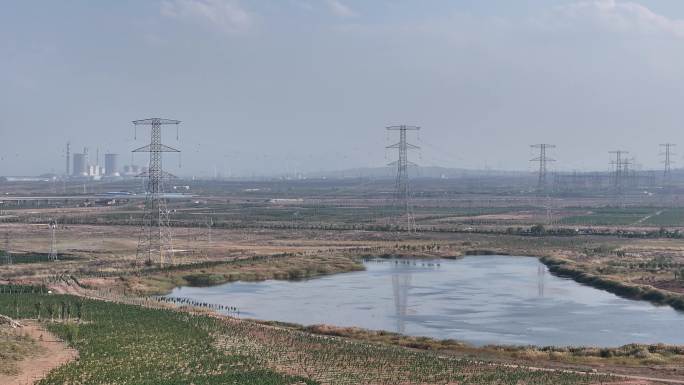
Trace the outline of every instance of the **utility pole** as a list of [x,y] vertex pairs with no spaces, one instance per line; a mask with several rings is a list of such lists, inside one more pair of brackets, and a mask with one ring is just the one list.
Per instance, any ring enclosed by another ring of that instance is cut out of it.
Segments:
[[550,144],[535,144],[530,147],[539,150],[539,156],[530,160],[532,162],[537,162],[539,163],[537,191],[542,192],[546,191],[547,187],[547,163],[556,161],[552,159],[547,156],[547,150],[555,148],[557,146]]
[[56,232],[57,224],[56,220],[51,220],[49,227],[51,231],[51,243],[50,252],[48,256],[48,260],[51,261],[57,261],[58,259],[58,255],[56,247]]
[[396,204],[403,209],[406,217],[406,229],[408,233],[416,231],[415,219],[412,212],[411,199],[408,171],[408,166],[414,166],[416,165],[408,160],[408,150],[416,150],[420,148],[407,142],[407,131],[419,131],[420,127],[414,126],[401,125],[386,127],[387,131],[398,131],[400,135],[400,141],[385,148],[390,149],[398,149],[398,160],[387,165],[397,167],[397,172],[395,184],[395,196]]
[[621,150],[617,150],[615,151],[609,151],[610,154],[614,155],[614,159],[611,160],[611,163],[614,167],[613,182],[616,194],[621,196],[623,192],[624,186],[624,179],[628,174],[630,161],[625,157],[630,152]]
[[150,153],[148,170],[137,176],[147,178],[146,193],[142,225],[136,254],[137,258],[146,258],[146,263],[152,264],[156,259],[161,267],[167,262],[173,263],[173,250],[169,216],[169,212],[164,195],[163,180],[174,176],[163,171],[162,162],[162,153],[167,152],[180,153],[177,149],[161,144],[162,125],[179,125],[181,121],[157,118],[132,121],[137,132],[137,126],[151,126],[151,143],[132,151]]
[[671,182],[671,165],[676,162],[672,157],[677,154],[673,153],[673,148],[677,145],[671,143],[659,144],[665,150],[659,154],[664,157],[663,163],[664,165],[664,183],[669,185]]

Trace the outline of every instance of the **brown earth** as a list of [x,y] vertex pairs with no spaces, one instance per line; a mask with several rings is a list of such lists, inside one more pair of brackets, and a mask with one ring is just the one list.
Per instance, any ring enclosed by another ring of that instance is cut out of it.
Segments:
[[633,281],[634,283],[650,285],[659,289],[664,290],[671,292],[677,293],[684,294],[684,282],[681,280],[652,280],[638,279]]
[[44,378],[50,371],[74,360],[78,359],[78,352],[68,347],[65,343],[36,323],[32,321],[21,321],[23,326],[15,329],[15,332],[23,335],[27,335],[35,341],[39,347],[34,354],[26,357],[17,363],[18,374],[12,375],[4,375],[0,374],[0,384],[7,385],[21,385],[32,384]]

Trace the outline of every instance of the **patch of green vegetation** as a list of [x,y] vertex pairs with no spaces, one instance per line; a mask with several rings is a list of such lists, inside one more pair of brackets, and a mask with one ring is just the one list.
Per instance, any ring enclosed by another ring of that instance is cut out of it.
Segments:
[[614,207],[604,207],[600,208],[592,209],[590,214],[565,217],[559,223],[569,225],[589,225],[612,226],[624,226],[634,224],[646,217],[657,212],[658,208],[648,207],[630,207],[626,208]]
[[[198,385],[219,384],[268,384],[273,385],[303,383],[312,385],[316,382],[293,376],[284,375],[262,367],[255,357],[240,355],[228,355],[214,347],[214,339],[209,332],[218,328],[217,320],[209,317],[189,315],[185,313],[82,299],[68,295],[20,294],[0,294],[0,313],[11,314],[17,312],[19,318],[37,318],[40,310],[52,309],[54,318],[61,322],[47,323],[48,329],[67,341],[79,351],[79,360],[52,371],[39,385],[72,384],[95,385],[99,384],[174,385],[194,384]],[[80,305],[83,323],[76,322],[75,310]]]
[[684,208],[668,208],[660,211],[655,215],[651,217],[644,221],[644,224],[655,226],[684,226]]
[[[21,264],[44,263],[50,261],[48,254],[15,254],[11,254],[11,259],[12,263],[17,264]],[[68,261],[77,260],[78,258],[74,256],[70,255],[59,254],[57,258],[58,261]],[[5,255],[4,251],[0,251],[0,255],[2,255],[2,263],[6,263]]]

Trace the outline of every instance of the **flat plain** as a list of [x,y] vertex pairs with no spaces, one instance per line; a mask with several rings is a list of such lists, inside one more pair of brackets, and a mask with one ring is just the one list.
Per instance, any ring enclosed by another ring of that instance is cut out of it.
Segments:
[[[531,193],[456,191],[452,184],[429,180],[417,183],[422,193],[413,200],[418,232],[407,234],[402,227],[401,212],[392,204],[390,183],[355,181],[202,182],[193,187],[193,195],[170,200],[174,252],[172,261],[162,266],[137,258],[141,201],[136,197],[65,199],[12,199],[12,195],[43,196],[45,186],[7,184],[0,228],[12,257],[0,266],[0,314],[40,324],[78,352],[79,360],[47,373],[42,383],[97,384],[115,378],[117,383],[196,383],[444,384],[479,383],[521,384],[676,383],[683,381],[684,347],[657,345],[635,345],[618,348],[505,346],[474,347],[458,341],[433,339],[327,325],[307,326],[241,319],[216,312],[208,303],[168,303],[155,297],[179,286],[203,286],[242,281],[306,279],[363,269],[362,258],[458,258],[464,255],[522,255],[538,257],[552,273],[629,298],[684,310],[684,255],[681,251],[682,210],[666,198],[634,197],[623,207],[614,207],[611,195],[541,198]],[[95,184],[90,188],[104,192],[134,189],[123,184]],[[58,223],[55,233],[58,261],[50,261],[51,221]]]

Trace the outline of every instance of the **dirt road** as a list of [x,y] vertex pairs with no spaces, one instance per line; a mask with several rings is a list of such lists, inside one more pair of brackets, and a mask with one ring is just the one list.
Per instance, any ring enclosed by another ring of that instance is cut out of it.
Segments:
[[34,354],[17,363],[18,371],[19,374],[11,376],[0,374],[0,384],[7,385],[21,385],[32,384],[43,378],[52,370],[78,358],[78,352],[70,348],[63,342],[59,340],[52,334],[33,321],[21,321],[22,327],[14,329],[18,334],[27,335],[36,341],[39,347],[38,351]]

